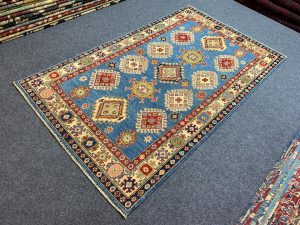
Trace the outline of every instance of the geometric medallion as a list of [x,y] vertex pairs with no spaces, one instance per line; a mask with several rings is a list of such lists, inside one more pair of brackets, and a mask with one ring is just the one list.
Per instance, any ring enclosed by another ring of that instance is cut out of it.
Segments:
[[223,72],[232,72],[236,70],[239,66],[239,62],[238,62],[237,58],[231,55],[218,55],[214,60],[215,67],[218,71]]
[[219,36],[206,36],[202,38],[201,41],[203,49],[207,50],[218,51],[222,51],[226,49],[226,45],[223,37]]
[[160,109],[151,108],[147,108],[140,111],[137,116],[136,128],[138,132],[143,133],[159,133],[159,132],[164,130],[167,126],[167,116],[164,110]]
[[[76,99],[81,99],[79,100],[86,98],[90,93],[90,89],[88,87],[84,86],[78,86],[71,90],[70,94],[71,98]],[[43,98],[47,98],[51,97],[51,89],[44,89],[39,93]]]
[[120,74],[117,72],[112,70],[100,69],[92,73],[92,75],[89,84],[91,88],[98,90],[111,90],[119,85],[120,81]]
[[165,105],[167,109],[174,112],[183,111],[190,109],[193,104],[193,93],[191,90],[185,89],[176,89],[172,90],[168,90],[165,95]]
[[197,51],[193,48],[189,50],[183,49],[179,50],[182,52],[182,56],[177,56],[182,59],[181,65],[182,64],[188,63],[190,64],[192,68],[194,68],[196,64],[205,65],[207,64],[204,62],[204,58],[207,58],[203,56],[203,50],[199,50]]
[[99,99],[94,103],[94,104],[92,112],[92,118],[95,122],[104,123],[118,123],[126,119],[127,117],[127,99],[126,99],[122,97],[103,97]]
[[149,81],[151,82],[146,81],[146,77],[141,77],[143,78],[139,81],[133,78],[128,81],[133,85],[130,87],[125,87],[125,91],[130,89],[131,93],[127,95],[128,99],[132,100],[130,99],[138,98],[140,99],[140,103],[144,103],[144,100],[147,98],[151,99],[152,102],[156,102],[157,101],[157,97],[155,97],[155,93],[160,92],[160,89],[156,89],[154,86],[157,84],[156,80]]
[[140,169],[141,172],[146,176],[150,174],[153,170],[151,166],[148,164],[143,164]]
[[213,89],[217,87],[218,83],[218,76],[216,72],[212,71],[196,71],[192,76],[192,85],[194,89],[204,90],[207,89]]
[[120,65],[119,67],[121,72],[132,74],[140,74],[146,71],[148,67],[148,60],[146,57],[142,56],[132,55],[127,55],[129,56],[124,56],[120,61]]
[[148,44],[147,48],[147,52],[150,57],[157,58],[166,58],[170,57],[173,53],[173,48],[172,44],[163,42],[155,42]]
[[181,135],[174,135],[170,140],[170,147],[175,148],[179,148],[183,147],[183,146],[185,143],[185,138]]
[[194,42],[195,41],[194,34],[192,32],[188,31],[177,30],[171,33],[171,41],[176,44],[179,45],[188,45]]
[[177,83],[183,79],[184,79],[184,74],[183,67],[178,64],[172,63],[161,63],[155,68],[154,77],[158,80],[163,83]]

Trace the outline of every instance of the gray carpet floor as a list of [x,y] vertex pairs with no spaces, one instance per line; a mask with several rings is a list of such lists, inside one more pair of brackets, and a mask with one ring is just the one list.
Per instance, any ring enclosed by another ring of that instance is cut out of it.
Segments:
[[[259,186],[282,153],[288,143],[300,126],[300,63],[300,39],[298,33],[231,0],[128,0],[119,4],[30,35],[0,45],[0,129],[0,224],[26,225],[31,224],[65,224],[80,225],[84,224],[131,225],[175,224],[188,225],[226,225],[234,224],[250,202]],[[40,71],[82,52],[111,40],[156,20],[186,5],[191,5],[286,55],[288,59],[262,84],[226,122],[221,125],[175,172],[167,181],[125,220],[118,213],[95,188],[59,145],[14,87],[11,82]]]

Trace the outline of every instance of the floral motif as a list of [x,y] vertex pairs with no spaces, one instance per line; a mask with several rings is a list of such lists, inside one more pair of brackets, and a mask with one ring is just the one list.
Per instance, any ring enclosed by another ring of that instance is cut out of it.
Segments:
[[227,80],[227,75],[223,74],[221,76],[222,81],[223,80]]
[[169,119],[172,121],[177,121],[181,118],[181,114],[178,112],[173,112],[169,115]]
[[87,97],[90,93],[90,89],[88,87],[84,86],[78,86],[80,87],[76,87],[70,92],[70,96],[74,99],[83,99]]
[[185,137],[186,139],[185,135],[179,134],[178,135],[174,135],[170,140],[169,147],[175,149],[179,149],[185,145]]
[[148,143],[152,141],[152,137],[149,135],[148,135],[144,137],[144,142]]
[[42,87],[44,88],[41,88],[39,94],[41,98],[49,100],[53,99],[54,93],[54,91],[50,88],[46,87]]
[[166,161],[170,156],[170,152],[169,154],[168,151],[166,149],[162,148],[162,149],[157,150],[155,156],[156,154],[157,160],[158,160],[162,162]]
[[106,162],[107,160],[111,158],[109,154],[106,154],[108,153],[104,151],[100,151],[98,152],[92,153],[92,156],[95,161],[100,164],[102,164]]
[[94,139],[96,138],[91,137],[87,137],[83,139],[82,145],[87,149],[94,149],[98,144],[97,140]]
[[90,107],[89,103],[83,103],[81,107],[83,109],[88,109]]
[[121,182],[122,188],[125,192],[129,193],[133,191],[134,191],[137,186],[137,184],[136,179],[135,179],[132,177],[128,177],[126,178]]
[[180,83],[182,88],[183,86],[185,88],[189,86],[190,82],[188,80],[184,80]]
[[193,134],[197,132],[199,128],[194,124],[189,124],[185,129],[188,133]]
[[85,128],[81,125],[75,125],[71,128],[71,132],[74,136],[78,136],[82,134],[84,129]]
[[58,72],[51,72],[50,74],[49,72],[49,76],[51,79],[55,79],[61,76],[60,75]]
[[138,135],[136,131],[132,130],[126,130],[128,131],[124,131],[117,137],[116,142],[117,145],[122,148],[127,147],[132,145],[137,141],[138,137]]
[[69,66],[64,67],[64,70],[68,73],[74,72],[76,69],[76,67],[72,65],[67,65]]
[[109,134],[113,132],[114,130],[115,129],[111,126],[109,126],[105,128],[104,131],[105,133]]
[[206,99],[207,95],[206,92],[202,91],[200,91],[196,93],[196,97],[200,100],[202,100]]
[[38,87],[44,84],[44,82],[40,79],[39,78],[34,80],[31,82],[32,87],[33,86],[34,87]]
[[235,50],[234,54],[233,54],[235,57],[242,58],[246,55],[246,51],[245,51],[241,49],[237,49],[239,50]]
[[195,33],[199,33],[203,31],[205,28],[204,26],[200,25],[195,25],[197,26],[193,26],[191,29],[191,31]]
[[60,119],[64,122],[71,122],[74,117],[73,113],[68,111],[66,112],[63,111],[60,116]]
[[109,62],[108,65],[109,68],[112,69],[116,68],[117,64],[114,62]]
[[79,79],[79,81],[83,82],[86,81],[87,81],[87,77],[85,76],[81,76]]
[[140,171],[146,176],[148,175],[153,171],[152,167],[148,164],[144,164],[140,167]]
[[198,116],[198,120],[202,123],[204,124],[210,119],[210,115],[207,113],[202,113]]

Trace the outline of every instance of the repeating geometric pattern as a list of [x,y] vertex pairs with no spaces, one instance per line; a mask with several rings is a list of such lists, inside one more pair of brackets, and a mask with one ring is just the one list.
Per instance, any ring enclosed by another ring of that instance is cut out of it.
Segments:
[[96,186],[120,213],[125,217],[151,193],[174,167],[193,150],[195,145],[200,142],[247,96],[284,57],[278,53],[224,25],[191,7],[187,7],[169,16],[116,40],[56,66],[46,71],[18,81],[16,85],[67,151]]

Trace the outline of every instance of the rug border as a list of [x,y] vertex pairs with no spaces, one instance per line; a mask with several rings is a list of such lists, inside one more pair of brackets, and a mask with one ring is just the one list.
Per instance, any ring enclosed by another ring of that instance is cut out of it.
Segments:
[[101,49],[106,46],[110,45],[124,37],[132,34],[146,28],[159,21],[167,17],[178,13],[183,11],[187,9],[191,9],[210,18],[212,20],[216,22],[220,23],[257,43],[262,45],[275,52],[281,55],[282,59],[278,62],[256,86],[237,104],[235,108],[230,111],[227,116],[218,123],[212,130],[208,131],[204,138],[196,144],[191,149],[183,158],[179,160],[177,164],[173,166],[171,170],[168,171],[164,177],[159,180],[157,184],[148,191],[134,206],[127,210],[113,198],[107,190],[103,189],[102,184],[95,179],[95,175],[89,172],[81,162],[69,147],[59,136],[57,131],[50,126],[52,126],[42,114],[36,106],[27,95],[27,94],[20,85],[19,81],[28,78],[38,73],[36,73],[22,78],[13,82],[14,85],[34,111],[40,119],[71,158],[102,195],[106,198],[117,211],[126,219],[129,214],[136,208],[159,187],[175,170],[186,159],[195,151],[199,148],[199,147],[210,135],[216,131],[218,127],[224,123],[244,102],[247,98],[253,94],[258,86],[268,77],[274,72],[276,68],[280,65],[286,60],[287,56],[260,42],[250,36],[245,34],[230,26],[225,23],[221,22],[208,14],[203,12],[192,6],[188,5],[155,20],[143,26],[137,28],[124,34],[120,34],[120,38],[115,38],[110,41],[107,41],[103,44],[82,52],[69,59],[62,61],[51,66],[46,69],[40,70],[43,72],[53,68],[54,65],[64,64],[77,57],[82,55],[84,53],[90,52],[96,49]]

